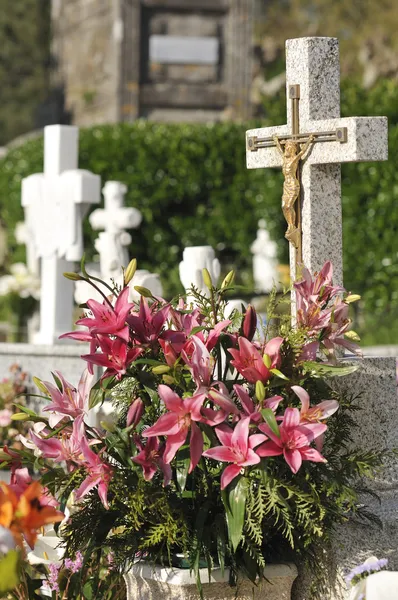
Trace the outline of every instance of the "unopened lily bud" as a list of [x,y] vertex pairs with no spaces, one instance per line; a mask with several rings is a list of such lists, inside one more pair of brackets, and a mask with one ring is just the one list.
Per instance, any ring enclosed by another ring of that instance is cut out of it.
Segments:
[[108,432],[113,433],[115,430],[115,424],[105,421],[100,421],[100,424],[103,429]]
[[202,274],[204,283],[209,290],[211,290],[213,286],[213,285],[210,273],[209,272],[206,268],[203,268],[202,270]]
[[221,285],[221,289],[223,289],[230,286],[234,280],[235,274],[234,270],[231,270],[226,276],[223,281]]
[[153,296],[152,292],[147,288],[140,286],[134,286],[134,289],[142,296],[148,298],[152,298]]
[[265,388],[263,383],[261,382],[263,381],[257,381],[255,387],[255,391],[256,397],[259,402],[262,402],[265,398]]
[[357,342],[361,341],[359,335],[354,331],[352,330],[345,333],[345,337],[352,341]]
[[163,380],[166,384],[170,385],[175,383],[175,378],[167,374],[166,374],[164,375],[163,376]]
[[155,374],[160,375],[167,373],[170,371],[170,366],[166,365],[159,365],[152,368],[152,372]]
[[128,285],[133,278],[137,268],[137,259],[133,258],[127,267],[124,272],[124,285]]
[[128,411],[126,423],[128,427],[132,425],[136,427],[141,419],[142,415],[144,411],[144,403],[140,398],[136,398],[131,405]]
[[264,354],[263,358],[263,362],[266,367],[269,368],[271,367],[272,362],[270,356],[268,354]]
[[63,275],[66,278],[73,281],[79,281],[83,279],[82,276],[77,273],[69,272],[64,272]]
[[355,302],[361,299],[361,296],[357,294],[349,294],[345,299],[345,301],[347,304]]
[[250,341],[252,340],[256,331],[257,323],[257,315],[255,310],[253,306],[249,305],[246,310],[245,316],[244,316],[242,329],[243,331],[243,336]]
[[31,420],[31,416],[23,412],[19,412],[21,413],[15,413],[11,416],[11,420],[16,421],[22,421]]

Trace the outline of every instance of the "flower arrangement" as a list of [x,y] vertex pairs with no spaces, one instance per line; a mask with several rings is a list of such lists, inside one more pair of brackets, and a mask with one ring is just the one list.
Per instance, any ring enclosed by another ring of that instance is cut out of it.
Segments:
[[[357,409],[357,398],[337,394],[328,383],[330,377],[351,373],[356,367],[339,361],[336,348],[343,347],[359,354],[348,316],[349,303],[359,298],[332,284],[332,265],[328,262],[314,277],[304,268],[301,280],[294,284],[297,306],[296,324],[278,314],[276,294],[270,294],[266,326],[258,327],[256,311],[250,306],[242,313],[235,311],[228,320],[223,316],[233,284],[233,271],[227,275],[219,289],[214,286],[207,270],[203,273],[208,295],[191,288],[194,305],[187,305],[182,297],[169,302],[139,287],[140,303],[129,303],[129,290],[137,264],[133,260],[125,271],[123,287],[108,287],[110,296],[103,295],[103,303],[88,299],[83,317],[77,323],[80,328],[62,336],[90,343],[90,351],[82,356],[87,365],[77,388],[55,370],[53,382],[35,381],[48,402],[41,416],[21,406],[21,417],[34,422],[24,449],[2,458],[15,470],[32,466],[63,507],[74,494],[75,507],[62,529],[66,560],[75,560],[79,552],[83,558],[82,572],[95,568],[111,553],[113,568],[121,572],[137,560],[172,566],[187,565],[195,573],[200,591],[199,567],[229,567],[233,578],[241,571],[255,583],[267,563],[290,559],[309,562],[322,577],[317,549],[327,543],[335,525],[368,515],[358,501],[357,486],[364,490],[363,478],[382,466],[383,454],[352,448],[353,410]],[[111,403],[114,421],[90,426],[87,416],[104,402]],[[49,583],[60,598],[80,598],[75,590],[70,597],[51,569]],[[87,273],[82,263],[82,274],[65,274],[69,279],[90,281],[98,291],[96,283]],[[95,364],[104,370],[99,382],[92,379]]]
[[[366,600],[366,580],[371,575],[387,569],[388,563],[388,558],[378,559],[375,557],[370,557],[363,563],[353,568],[346,577],[347,586],[351,587],[350,600]],[[389,594],[393,593],[393,588],[389,587]]]

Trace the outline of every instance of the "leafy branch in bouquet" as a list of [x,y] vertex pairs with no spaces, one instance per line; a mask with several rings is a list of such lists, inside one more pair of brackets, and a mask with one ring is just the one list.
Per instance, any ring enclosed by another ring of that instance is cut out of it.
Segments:
[[[230,567],[232,580],[241,570],[253,581],[262,576],[265,564],[277,560],[314,561],[319,548],[327,546],[335,526],[354,518],[369,519],[363,499],[367,478],[375,474],[383,463],[385,452],[356,449],[353,441],[359,400],[331,391],[330,378],[350,374],[356,367],[338,363],[336,347],[359,353],[350,333],[349,306],[354,297],[332,283],[332,266],[328,262],[314,277],[304,269],[302,279],[294,284],[297,301],[297,319],[294,326],[280,308],[287,301],[288,291],[278,297],[271,293],[266,328],[258,327],[258,316],[252,306],[226,320],[225,315],[228,294],[234,282],[230,272],[219,289],[214,286],[206,269],[202,274],[208,293],[191,288],[189,305],[182,297],[168,302],[142,289],[139,303],[129,300],[136,264],[133,260],[123,274],[123,286],[102,302],[87,300],[86,314],[77,322],[83,328],[63,335],[91,344],[89,352],[82,357],[88,366],[76,388],[55,371],[54,382],[38,382],[39,388],[49,399],[43,416],[29,415],[34,424],[21,452],[0,457],[17,473],[21,465],[31,465],[63,506],[73,500],[74,508],[61,532],[68,561],[81,551],[83,558],[82,579],[110,550],[121,573],[137,560],[191,568],[201,591],[199,568]],[[86,416],[94,409],[104,414],[93,427]],[[104,368],[99,382],[93,380],[93,365]]]

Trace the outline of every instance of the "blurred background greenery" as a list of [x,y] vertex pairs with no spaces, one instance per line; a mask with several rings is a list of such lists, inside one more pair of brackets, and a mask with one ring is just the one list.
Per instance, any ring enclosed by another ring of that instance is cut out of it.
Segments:
[[[277,0],[265,2],[255,0],[257,12],[255,38],[257,85],[254,101],[256,106],[256,121],[249,123],[226,122],[209,125],[163,124],[141,121],[129,124],[95,126],[81,130],[79,165],[101,175],[102,181],[116,179],[128,184],[127,204],[143,212],[143,224],[134,233],[130,254],[138,258],[140,267],[159,272],[167,297],[181,290],[178,275],[178,264],[184,246],[207,244],[214,246],[225,270],[237,268],[240,284],[252,288],[252,274],[250,246],[256,236],[258,219],[265,218],[272,238],[277,241],[280,261],[286,264],[288,248],[283,236],[285,226],[280,208],[282,180],[280,171],[248,171],[245,166],[244,130],[252,126],[282,124],[287,118],[284,85],[269,87],[269,83],[281,77],[285,68],[284,43],[286,38],[307,35],[333,35],[340,39],[342,70],[342,116],[385,115],[389,118],[389,162],[344,165],[342,171],[344,246],[344,278],[347,289],[363,295],[356,312],[357,327],[366,344],[398,343],[398,178],[396,163],[398,148],[398,2],[387,0]],[[53,109],[59,99],[50,84],[51,60],[50,2],[45,0],[2,0],[7,9],[0,12],[0,143],[7,143],[18,135],[39,128],[43,114]],[[23,177],[42,170],[42,140],[40,136],[9,149],[7,154],[0,162],[0,218],[8,233],[8,253],[3,267],[24,258],[24,248],[16,245],[13,233],[16,222],[23,218],[20,202],[20,185]],[[0,318],[6,319],[11,307],[0,304]],[[93,247],[93,233],[86,229],[87,247]]]

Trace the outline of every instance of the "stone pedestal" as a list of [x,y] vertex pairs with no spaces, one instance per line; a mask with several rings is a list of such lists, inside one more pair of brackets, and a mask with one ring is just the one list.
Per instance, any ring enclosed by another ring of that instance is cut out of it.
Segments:
[[[268,565],[265,570],[265,576],[267,580],[256,586],[246,579],[238,580],[237,587],[231,587],[228,582],[230,570],[226,569],[222,577],[220,568],[212,571],[210,583],[207,569],[201,569],[200,574],[203,587],[203,594],[204,600],[290,600],[292,585],[297,575],[296,567],[292,564]],[[195,576],[190,574],[189,569],[169,569],[152,566],[140,563],[133,566],[130,572],[124,575],[127,589],[127,600],[201,600],[195,581]]]

